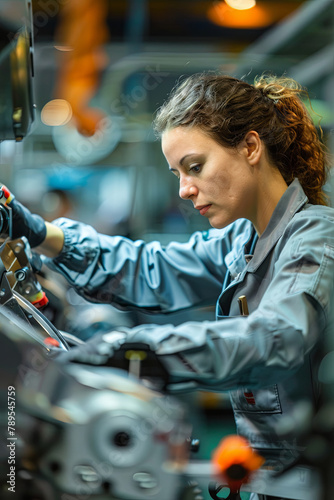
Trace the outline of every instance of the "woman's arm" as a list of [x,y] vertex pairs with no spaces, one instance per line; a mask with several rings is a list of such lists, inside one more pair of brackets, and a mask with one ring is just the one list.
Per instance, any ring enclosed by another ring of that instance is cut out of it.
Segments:
[[213,305],[221,291],[227,270],[225,259],[231,251],[238,236],[240,245],[240,253],[244,252],[240,239],[242,235],[244,245],[250,237],[253,229],[249,221],[241,220],[225,229],[194,233],[186,243],[173,242],[164,247],[158,242],[135,241],[119,236],[109,236],[98,233],[91,226],[67,219],[58,219],[55,223],[64,233],[64,246],[58,257],[45,260],[46,264],[53,270],[61,273],[76,290],[87,299],[94,302],[109,303],[119,307],[139,308],[151,312],[173,312],[194,306]]
[[46,235],[44,241],[35,249],[40,253],[50,258],[54,258],[58,256],[61,252],[64,244],[64,234],[61,228],[49,222],[45,222],[46,228]]

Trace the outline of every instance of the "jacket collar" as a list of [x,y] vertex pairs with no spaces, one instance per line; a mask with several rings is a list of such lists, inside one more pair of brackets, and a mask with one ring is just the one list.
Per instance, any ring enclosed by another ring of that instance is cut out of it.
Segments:
[[286,227],[296,213],[302,209],[307,204],[308,200],[298,179],[295,179],[289,186],[279,201],[264,232],[258,240],[255,248],[253,257],[249,264],[248,269],[251,272],[256,270],[266,257],[282,235]]

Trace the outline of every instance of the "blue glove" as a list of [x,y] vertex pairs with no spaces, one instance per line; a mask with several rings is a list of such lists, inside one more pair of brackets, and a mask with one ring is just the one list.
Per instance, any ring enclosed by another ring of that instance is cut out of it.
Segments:
[[45,221],[39,215],[33,214],[25,207],[20,202],[16,200],[14,196],[3,184],[0,189],[0,198],[1,202],[5,199],[5,204],[12,209],[12,232],[11,237],[14,239],[22,237],[26,237],[29,243],[31,248],[38,246],[43,242],[46,236],[46,228]]

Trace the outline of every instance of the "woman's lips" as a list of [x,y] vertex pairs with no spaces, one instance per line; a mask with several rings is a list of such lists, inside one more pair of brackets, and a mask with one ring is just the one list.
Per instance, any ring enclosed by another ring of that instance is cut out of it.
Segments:
[[196,210],[199,210],[200,214],[203,215],[208,211],[211,206],[211,204],[207,204],[209,205],[198,206],[200,207],[194,207],[198,209]]

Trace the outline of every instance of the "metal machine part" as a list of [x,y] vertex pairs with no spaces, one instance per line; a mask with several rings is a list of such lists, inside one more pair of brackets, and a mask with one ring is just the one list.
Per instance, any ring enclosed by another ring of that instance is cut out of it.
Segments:
[[47,303],[45,296],[31,266],[29,258],[30,249],[28,243],[23,239],[12,240],[14,241],[6,240],[0,247],[0,306],[5,306],[7,313],[15,324],[19,319],[19,322],[24,324],[28,336],[32,337],[46,349],[56,347],[64,350],[68,350],[68,345],[62,334],[56,329],[38,309],[42,303]]
[[[78,364],[60,364],[57,359],[49,359],[31,374],[31,357],[22,357],[21,366],[29,376],[22,376],[15,382],[17,402],[19,410],[17,433],[20,437],[20,466],[16,478],[17,492],[23,491],[26,499],[60,500],[64,498],[138,500],[150,499],[169,500],[190,500],[188,482],[184,474],[190,449],[190,426],[187,420],[185,408],[179,401],[149,388],[123,371],[104,367],[90,367]],[[36,346],[40,356],[44,357],[40,346]]]
[[27,240],[24,238],[11,241],[7,239],[0,248],[1,260],[6,270],[6,276],[12,288],[36,307],[41,308],[47,304],[48,300],[37,278],[31,265],[32,256]]
[[35,117],[34,108],[33,83],[33,41],[32,4],[27,0],[19,0],[11,11],[16,13],[13,20],[5,15],[11,10],[1,1],[0,51],[0,68],[2,75],[6,75],[6,78],[2,78],[0,84],[0,140],[11,140],[20,141],[28,134]]

